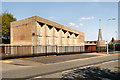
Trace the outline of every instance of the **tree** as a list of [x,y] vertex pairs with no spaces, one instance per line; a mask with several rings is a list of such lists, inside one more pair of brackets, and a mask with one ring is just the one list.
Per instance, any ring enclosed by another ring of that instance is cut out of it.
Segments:
[[11,13],[5,12],[3,13],[2,14],[2,43],[7,44],[11,43],[10,42],[10,22],[16,21],[17,19],[13,17],[13,15]]
[[111,42],[115,42],[115,40],[113,36]]
[[2,44],[2,15],[0,15],[0,44]]

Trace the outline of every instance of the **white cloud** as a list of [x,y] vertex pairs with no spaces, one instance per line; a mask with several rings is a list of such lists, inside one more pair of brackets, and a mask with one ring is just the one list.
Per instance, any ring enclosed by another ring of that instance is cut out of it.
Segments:
[[82,17],[81,16],[80,21],[85,20],[91,20],[95,18],[94,16],[90,17]]
[[79,26],[77,25],[73,27],[79,28]]
[[68,24],[68,25],[73,27],[78,28],[79,26],[83,26],[83,24],[81,23],[78,25],[72,22],[71,22],[69,23]]
[[75,26],[75,23],[69,22],[71,23],[67,23],[71,26]]
[[83,26],[83,24],[81,23],[78,25]]
[[51,17],[53,16],[49,17],[51,19],[55,19],[55,17]]

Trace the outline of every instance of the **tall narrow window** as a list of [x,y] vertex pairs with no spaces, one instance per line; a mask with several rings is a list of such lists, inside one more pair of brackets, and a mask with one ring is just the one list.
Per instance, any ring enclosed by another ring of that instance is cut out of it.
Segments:
[[62,37],[62,43],[64,46],[65,42],[64,37]]
[[55,37],[55,45],[59,44],[58,43],[58,39],[59,38]]
[[74,43],[76,46],[76,39],[74,39]]
[[71,43],[71,38],[69,38],[69,46]]

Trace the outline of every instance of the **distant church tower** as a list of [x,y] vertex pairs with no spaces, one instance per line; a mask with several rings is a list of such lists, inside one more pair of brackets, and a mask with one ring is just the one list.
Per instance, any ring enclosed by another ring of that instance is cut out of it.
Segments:
[[98,36],[97,46],[100,47],[105,46],[105,40],[102,39],[102,32],[100,27],[99,31]]
[[[100,26],[98,36],[97,47],[105,47],[106,45],[105,44],[105,40],[102,39],[102,31]],[[101,19],[99,19],[100,25],[101,27]]]
[[102,41],[102,32],[100,27],[98,37],[98,41]]

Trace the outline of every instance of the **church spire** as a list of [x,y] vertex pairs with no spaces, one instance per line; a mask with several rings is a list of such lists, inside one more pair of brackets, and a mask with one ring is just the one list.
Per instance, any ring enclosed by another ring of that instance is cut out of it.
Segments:
[[99,25],[100,25],[98,37],[98,41],[101,41],[102,40],[102,36],[101,25],[101,19],[99,19]]
[[99,20],[100,30],[101,28],[101,19],[99,19]]

